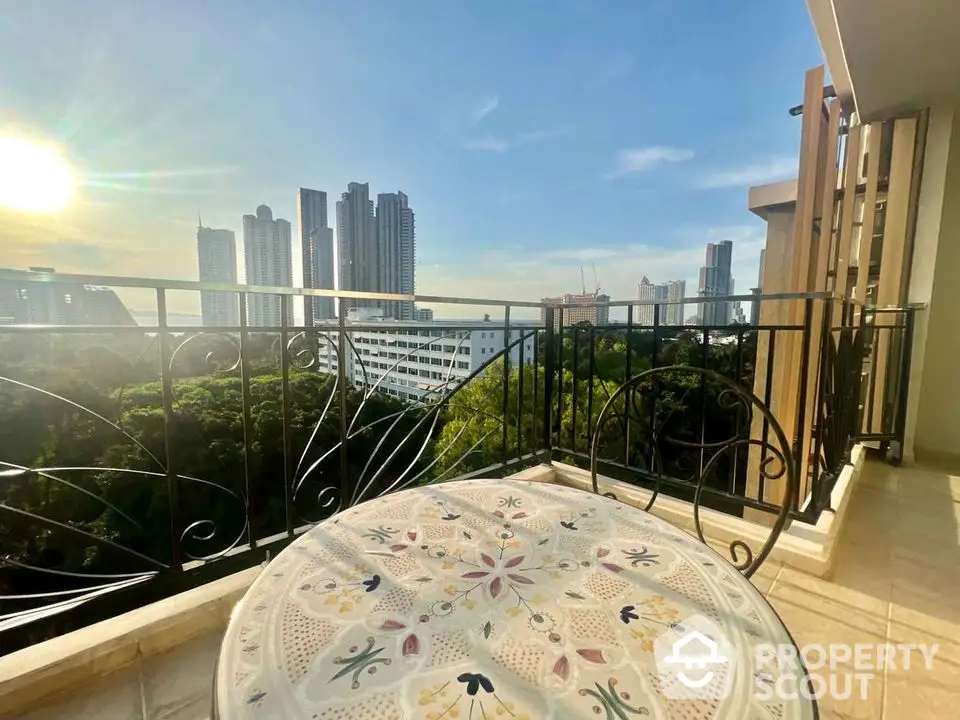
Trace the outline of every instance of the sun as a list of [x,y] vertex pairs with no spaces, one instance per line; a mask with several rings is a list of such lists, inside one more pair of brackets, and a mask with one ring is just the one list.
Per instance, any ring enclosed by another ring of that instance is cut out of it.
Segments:
[[69,202],[73,194],[73,175],[68,164],[56,149],[22,138],[0,136],[0,207],[26,212],[50,213],[62,210]]

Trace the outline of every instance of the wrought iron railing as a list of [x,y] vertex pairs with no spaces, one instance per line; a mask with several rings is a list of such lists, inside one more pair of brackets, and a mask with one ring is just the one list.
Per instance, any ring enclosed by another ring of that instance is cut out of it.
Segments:
[[903,460],[912,347],[917,313],[923,309],[920,305],[882,308],[864,306],[850,301],[836,302],[840,309],[823,338],[817,407],[812,433],[816,463],[813,469],[815,480],[807,513],[814,518],[830,506],[830,494],[843,467],[849,463],[853,444],[862,443],[898,464]]
[[[800,309],[789,322],[756,326],[670,326],[660,322],[663,306],[654,304],[651,323],[636,322],[639,300],[605,303],[613,319],[603,324],[569,325],[570,306],[548,303],[378,294],[0,271],[0,283],[113,287],[132,303],[152,301],[157,319],[145,325],[99,322],[85,325],[0,323],[0,630],[4,652],[106,617],[263,560],[312,524],[347,506],[413,485],[466,477],[504,475],[528,465],[560,459],[589,467],[591,440],[596,437],[601,472],[738,515],[754,511],[809,522],[825,507],[826,485],[845,460],[855,431],[884,443],[901,440],[900,401],[883,403],[886,435],[867,432],[862,396],[856,409],[843,377],[854,367],[876,367],[863,348],[890,355],[882,383],[904,398],[909,336],[898,343],[826,342],[856,332],[848,305],[838,330],[825,333],[821,351],[815,330],[818,317],[830,318],[838,302],[826,295],[763,295],[761,301]],[[639,390],[629,382],[640,372],[664,366],[698,367],[723,376],[728,385],[755,393],[773,412],[753,419],[742,404],[698,381],[673,386],[665,379]],[[350,306],[413,300],[458,314],[486,315],[484,321],[392,322],[347,319]],[[282,298],[336,297],[340,315],[313,328],[296,324],[288,301],[275,303],[277,317],[255,325],[247,314],[247,298],[265,295]],[[201,289],[232,298],[236,324],[203,328],[177,323],[173,305],[185,294],[194,305]],[[767,456],[754,454],[780,432],[783,423],[798,462],[796,490],[784,495]],[[651,436],[641,419],[666,402],[675,444],[657,448],[657,463],[651,464]],[[804,364],[793,390],[810,399],[793,405],[789,421],[777,414],[783,368],[799,357]],[[642,414],[599,428],[601,408],[615,395]],[[700,482],[712,448],[733,438],[729,455],[710,464],[710,481]],[[0,295],[0,300],[25,301],[26,293]],[[888,327],[909,335],[909,321]],[[710,302],[756,299],[711,297]],[[0,306],[0,318],[17,314]]]

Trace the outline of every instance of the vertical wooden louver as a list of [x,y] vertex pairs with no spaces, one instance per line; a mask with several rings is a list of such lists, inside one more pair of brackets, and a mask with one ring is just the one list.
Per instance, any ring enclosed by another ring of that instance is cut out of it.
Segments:
[[[800,504],[809,492],[812,474],[812,430],[816,416],[817,388],[824,331],[842,324],[842,297],[869,306],[892,306],[904,303],[909,263],[911,221],[919,178],[917,117],[907,117],[861,125],[851,107],[844,107],[838,98],[826,98],[823,66],[808,70],[805,76],[796,200],[790,232],[768,233],[762,293],[831,292],[835,297],[830,317],[824,318],[828,305],[817,301],[809,318],[805,301],[771,301],[761,304],[759,325],[809,325],[809,343],[804,343],[801,332],[778,333],[772,358],[769,332],[759,331],[754,393],[762,400],[767,397],[786,434],[794,439],[800,466]],[[879,380],[870,387],[869,412],[864,413],[864,426],[878,426],[885,399],[885,375],[891,352],[891,333],[878,333],[869,371]],[[766,480],[760,498],[760,449],[752,449],[748,466],[747,495],[777,504],[784,501],[782,483]],[[894,323],[894,315],[877,315],[875,324]],[[755,421],[752,431],[754,439],[762,438],[762,425]],[[801,409],[801,385],[805,382],[808,390]]]

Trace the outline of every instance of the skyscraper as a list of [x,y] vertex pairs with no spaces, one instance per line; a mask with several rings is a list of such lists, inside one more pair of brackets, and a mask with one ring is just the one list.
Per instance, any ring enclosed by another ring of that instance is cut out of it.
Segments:
[[[645,275],[638,285],[638,299],[643,300],[662,300],[667,302],[660,304],[659,319],[659,325],[682,325],[684,306],[681,301],[685,295],[685,281],[675,280],[660,284],[651,283]],[[654,304],[639,305],[638,321],[641,326],[654,326]]]
[[[339,254],[339,272],[340,278],[339,289],[351,291],[379,292],[379,271],[377,233],[373,205],[369,193],[369,184],[349,183],[347,190],[341,196],[341,200],[337,202],[337,230]],[[349,307],[366,307],[377,306],[377,302],[369,301],[349,300]]]
[[[698,295],[703,298],[729,296],[733,291],[733,280],[731,276],[732,250],[733,244],[730,240],[717,243],[707,243],[705,264],[700,270]],[[728,325],[731,320],[731,309],[729,301],[703,302],[700,313],[700,322],[705,325]]]
[[[197,234],[197,249],[200,281],[233,284],[237,284],[237,260],[235,234],[231,230],[207,228],[198,223]],[[201,295],[201,305],[202,321],[204,326],[235,326],[239,325],[238,304],[239,297],[236,293],[202,290]]]
[[670,303],[664,306],[664,313],[661,317],[661,324],[673,326],[682,326],[684,323],[684,313],[685,307],[682,301],[686,297],[685,288],[685,281],[681,280],[673,280],[665,283],[666,291],[666,298]]
[[[327,193],[300,187],[297,199],[297,211],[301,246],[304,288],[334,289],[333,229],[329,227],[327,209]],[[304,297],[304,322],[307,327],[312,326],[316,320],[328,320],[334,318],[334,299]]]
[[[256,215],[243,215],[243,228],[246,280],[247,284],[286,287],[292,287],[292,259],[291,226],[288,221],[281,219],[274,220],[271,209],[264,204],[257,208]],[[288,320],[293,323],[292,297],[250,292],[247,297],[248,323],[252,326],[279,326],[281,321],[281,302],[286,303]]]
[[[415,289],[415,224],[414,211],[409,207],[407,195],[400,191],[396,193],[386,193],[377,195],[376,218],[378,253],[379,285],[379,292],[413,294]],[[414,303],[410,301],[389,302],[389,307],[385,308],[386,314],[402,320],[411,320],[414,316]]]
[[[642,301],[652,301],[658,299],[658,291],[661,286],[656,285],[650,282],[647,276],[643,276],[638,286],[638,299]],[[646,304],[638,306],[638,315],[637,320],[640,326],[652,326],[654,323],[654,311],[655,305],[651,304]]]

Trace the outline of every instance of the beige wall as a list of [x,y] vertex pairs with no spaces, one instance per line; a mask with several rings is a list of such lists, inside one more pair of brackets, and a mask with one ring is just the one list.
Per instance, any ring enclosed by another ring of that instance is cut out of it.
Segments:
[[960,113],[948,107],[933,107],[931,113],[927,142],[908,301],[928,303],[928,308],[920,314],[914,346],[905,448],[906,458],[960,466],[960,323],[957,318],[960,311],[960,132]]
[[[767,232],[761,289],[768,294],[789,292],[789,276],[795,209],[793,203],[765,209],[764,216],[767,223]],[[784,492],[783,481],[766,481],[764,487],[764,498],[759,497],[759,488],[761,453],[759,446],[752,446],[749,453],[746,496],[776,503],[781,501]],[[780,335],[780,347],[774,350],[776,354],[771,391],[771,410],[778,418],[788,438],[792,438],[793,421],[783,413],[784,399],[779,392],[783,370],[783,334]],[[767,370],[769,359],[769,333],[762,333],[758,339],[753,392],[758,398],[765,399]],[[788,324],[790,308],[787,301],[766,301],[761,304],[760,315],[760,325]],[[767,512],[745,509],[744,519],[764,524],[770,524],[774,518]],[[758,439],[762,436],[763,419],[760,413],[754,413],[751,436]]]

